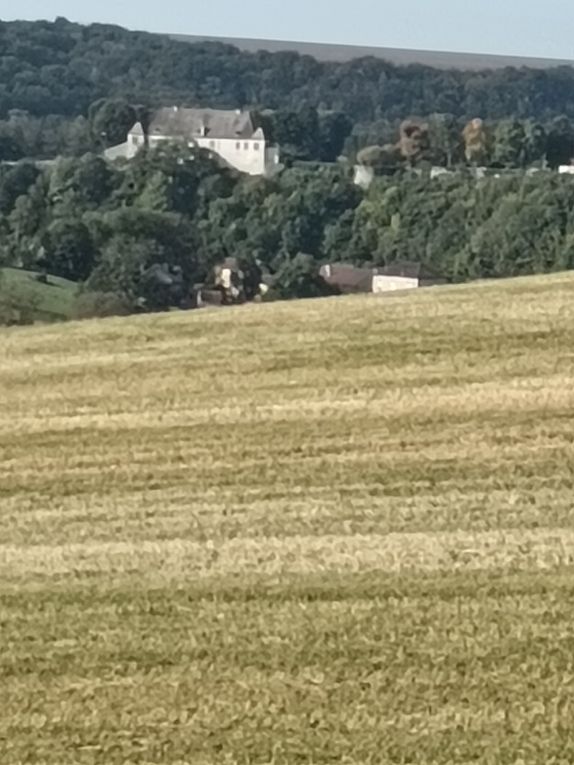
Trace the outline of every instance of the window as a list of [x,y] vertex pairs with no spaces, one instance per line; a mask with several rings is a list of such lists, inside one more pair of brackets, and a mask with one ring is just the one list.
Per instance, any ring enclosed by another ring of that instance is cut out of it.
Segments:
[[241,144],[242,143],[238,142],[236,144],[236,150],[241,150]]
[[214,142],[213,140],[209,142],[209,147],[211,150],[215,150],[216,146],[215,140]]
[[259,151],[260,147],[260,144],[258,143],[254,143],[253,147],[254,149],[254,151]]
[[249,150],[249,143],[247,142],[244,143],[244,148],[246,151]]

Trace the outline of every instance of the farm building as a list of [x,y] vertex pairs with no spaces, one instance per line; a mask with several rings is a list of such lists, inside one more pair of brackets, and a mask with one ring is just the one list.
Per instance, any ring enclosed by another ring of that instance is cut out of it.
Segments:
[[398,261],[383,267],[371,268],[362,267],[346,264],[327,264],[322,267],[320,273],[323,279],[331,286],[344,294],[361,293],[372,293],[379,294],[436,285],[445,284],[447,280],[439,276],[422,264],[409,261]]
[[353,265],[338,263],[325,265],[321,268],[320,273],[325,282],[335,289],[339,290],[342,294],[365,293],[372,292],[373,274],[373,270],[366,268],[360,268]]
[[373,275],[372,292],[376,294],[401,290],[434,286],[448,283],[446,279],[437,275],[427,267],[420,263],[408,261],[397,261],[397,262],[375,270]]

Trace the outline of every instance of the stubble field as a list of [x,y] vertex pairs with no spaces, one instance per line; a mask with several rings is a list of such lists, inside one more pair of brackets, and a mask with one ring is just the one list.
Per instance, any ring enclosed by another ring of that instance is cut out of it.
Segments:
[[0,331],[0,764],[5,765],[215,765],[345,763],[545,765],[574,762],[574,276],[561,276],[430,290],[390,299],[358,297]]

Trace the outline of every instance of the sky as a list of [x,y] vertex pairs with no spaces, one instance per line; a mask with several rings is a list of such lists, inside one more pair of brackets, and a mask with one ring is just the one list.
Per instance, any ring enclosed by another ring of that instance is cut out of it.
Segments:
[[1,20],[66,17],[71,20],[87,23],[94,21],[119,24],[136,29],[183,34],[259,38],[420,49],[534,56],[553,58],[574,59],[574,0],[392,0],[262,0],[255,2],[236,0],[172,0],[166,3],[155,0],[100,0],[94,3],[87,0],[0,0],[0,16]]

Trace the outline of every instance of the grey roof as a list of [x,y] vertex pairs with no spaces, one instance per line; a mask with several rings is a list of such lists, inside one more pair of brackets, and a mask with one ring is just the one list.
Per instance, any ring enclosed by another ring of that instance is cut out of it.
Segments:
[[171,107],[173,108],[162,108],[153,114],[147,131],[150,136],[158,135],[177,138],[189,139],[202,136],[214,138],[252,138],[256,131],[250,112]]
[[360,268],[353,265],[340,263],[335,263],[323,266],[320,271],[321,276],[330,286],[338,288],[342,292],[346,293],[353,292],[372,292],[373,271],[367,268]]

